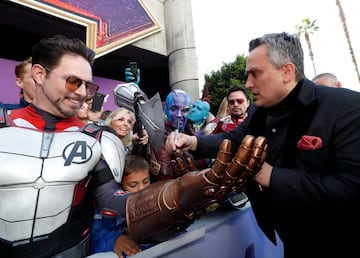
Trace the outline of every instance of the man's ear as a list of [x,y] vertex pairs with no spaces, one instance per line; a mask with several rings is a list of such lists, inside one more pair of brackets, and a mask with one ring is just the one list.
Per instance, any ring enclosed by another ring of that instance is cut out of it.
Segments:
[[284,64],[282,68],[283,74],[283,79],[285,83],[287,83],[295,79],[295,73],[296,69],[294,64],[290,62]]
[[336,81],[335,85],[337,85],[335,86],[341,88],[342,87],[342,83],[340,81]]
[[42,66],[38,64],[34,64],[32,67],[32,76],[35,81],[36,85],[42,85],[44,80],[46,76],[46,69]]
[[23,82],[23,80],[19,78],[16,78],[15,81],[18,87],[22,89],[24,89]]

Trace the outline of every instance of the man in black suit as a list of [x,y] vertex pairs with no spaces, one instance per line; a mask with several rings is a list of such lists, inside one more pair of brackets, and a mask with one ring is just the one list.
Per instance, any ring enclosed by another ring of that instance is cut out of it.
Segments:
[[249,117],[232,131],[222,134],[198,136],[179,134],[175,145],[173,133],[167,138],[166,149],[180,153],[186,150],[191,150],[196,157],[213,157],[223,139],[231,139],[233,154],[246,134],[267,137],[268,150],[266,160],[257,174],[247,182],[246,190],[259,226],[269,239],[276,243],[275,232],[277,232],[284,245],[284,257],[351,257],[358,256],[357,244],[359,240],[360,215],[358,206],[360,202],[360,93],[343,88],[318,87],[305,77],[303,62],[304,57],[300,40],[297,36],[286,33],[265,34],[250,41],[246,68],[247,80],[245,85],[253,94],[255,103],[249,108]]

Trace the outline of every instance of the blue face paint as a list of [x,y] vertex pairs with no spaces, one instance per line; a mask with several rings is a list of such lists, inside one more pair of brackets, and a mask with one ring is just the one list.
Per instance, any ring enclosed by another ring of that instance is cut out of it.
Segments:
[[193,122],[193,124],[198,125],[202,124],[205,121],[209,114],[210,110],[210,106],[208,102],[207,101],[197,100],[196,100],[192,106],[187,118]]
[[165,106],[164,111],[167,117],[167,121],[174,127],[178,127],[182,132],[183,126],[184,128],[186,118],[190,110],[191,101],[189,96],[185,91],[177,89],[171,91],[166,98]]

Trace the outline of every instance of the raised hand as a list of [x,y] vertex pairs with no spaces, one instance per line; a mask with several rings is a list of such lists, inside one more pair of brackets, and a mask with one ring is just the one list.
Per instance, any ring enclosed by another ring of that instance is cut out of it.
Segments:
[[129,83],[130,82],[132,82],[136,84],[137,85],[139,85],[140,81],[140,69],[137,69],[137,72],[135,76],[134,74],[131,70],[131,68],[127,67],[129,68],[125,68],[125,81]]

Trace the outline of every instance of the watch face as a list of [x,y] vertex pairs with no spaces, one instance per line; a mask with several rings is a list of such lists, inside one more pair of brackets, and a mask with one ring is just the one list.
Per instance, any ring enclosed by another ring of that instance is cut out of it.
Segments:
[[240,207],[238,206],[243,207],[245,205],[248,200],[248,198],[246,194],[242,192],[241,193],[235,194],[230,197],[229,198],[230,203],[235,207]]

